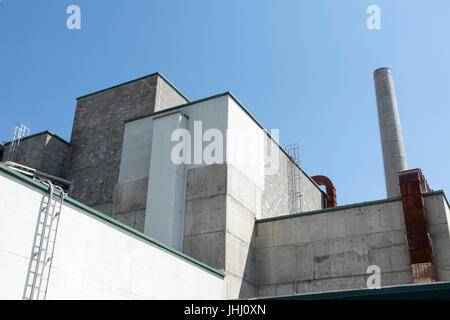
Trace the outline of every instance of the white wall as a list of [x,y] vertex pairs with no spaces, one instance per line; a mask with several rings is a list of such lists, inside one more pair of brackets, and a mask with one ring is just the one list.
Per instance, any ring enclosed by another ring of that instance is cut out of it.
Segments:
[[171,160],[171,150],[173,146],[171,139],[172,132],[177,129],[186,129],[187,125],[187,119],[184,114],[177,112],[166,116],[154,119],[153,128],[153,134],[152,151],[153,157],[149,171],[149,179],[144,232],[154,238],[178,250],[182,250],[182,244],[184,224],[185,183],[185,167],[184,163],[176,164]]
[[[47,299],[224,299],[224,282],[222,277],[188,259],[163,248],[139,236],[74,205],[66,202],[61,214],[55,248],[54,258],[47,295]],[[46,192],[5,172],[1,167],[0,170],[0,299],[23,299],[28,269],[40,208]]]

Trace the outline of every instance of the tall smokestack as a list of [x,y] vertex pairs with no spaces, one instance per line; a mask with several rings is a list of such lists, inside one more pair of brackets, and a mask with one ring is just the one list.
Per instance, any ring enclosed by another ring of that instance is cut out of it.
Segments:
[[376,94],[379,122],[383,156],[385,176],[387,196],[389,198],[401,196],[400,192],[398,172],[407,170],[407,165],[400,122],[391,70],[388,68],[380,68],[374,71],[374,75]]

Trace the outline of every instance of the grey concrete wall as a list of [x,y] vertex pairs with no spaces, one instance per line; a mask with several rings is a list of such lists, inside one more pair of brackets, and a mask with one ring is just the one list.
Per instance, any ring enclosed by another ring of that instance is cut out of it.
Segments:
[[[264,190],[262,191],[261,214],[256,216],[260,219],[289,214],[288,193],[288,166],[292,161],[281,149],[278,153],[279,159],[279,170],[274,174],[267,174],[267,165],[264,180]],[[301,210],[298,212],[304,212],[323,209],[325,206],[325,194],[306,174],[296,167],[294,167],[300,177],[297,189],[302,193],[301,202]],[[266,150],[270,150],[270,148],[278,148],[275,142],[267,136],[266,141]]]
[[424,199],[426,211],[428,226],[434,253],[432,259],[435,269],[437,281],[450,281],[450,231],[448,223],[450,220],[450,208],[446,198],[443,194],[438,194],[431,196],[425,196]]
[[254,297],[256,294],[253,247],[255,215],[255,197],[251,202],[250,197],[242,196],[256,191],[253,185],[249,181],[242,183],[247,178],[231,165],[216,164],[188,170],[187,181],[184,238],[184,245],[183,252],[218,269],[224,270],[226,275],[226,298],[233,299]]
[[[256,275],[258,287],[258,296],[276,296],[302,293],[365,288],[368,275],[366,271],[369,265],[378,265],[381,269],[381,285],[385,286],[412,283],[409,255],[405,238],[405,227],[401,200],[394,201],[380,201],[367,205],[355,205],[342,209],[330,209],[315,214],[293,215],[288,218],[257,223],[255,232],[256,258]],[[449,232],[442,193],[425,197],[425,203],[430,226],[430,233],[435,249],[434,261],[439,281],[449,281],[449,269],[450,263],[448,249],[450,239]]]
[[[156,104],[159,109],[169,108],[181,101],[186,102],[185,98],[180,95],[176,89],[162,88],[158,94],[158,84],[162,83],[159,74],[155,74],[80,98],[77,103],[71,138],[71,147],[69,170],[69,177],[73,182],[72,197],[107,214],[112,216],[115,190],[119,177],[119,172],[124,134],[124,120],[154,112]],[[124,216],[122,220],[129,221]],[[157,104],[156,97],[160,96]],[[173,98],[162,97],[168,95]]]
[[118,183],[116,187],[113,218],[134,228],[142,232],[144,232],[145,217],[148,185],[148,177],[144,177],[142,178],[136,179]]
[[188,102],[188,100],[177,92],[174,87],[163,78],[158,76],[157,82],[155,102],[155,106],[154,110],[155,112],[163,110],[168,108],[168,106],[176,106],[184,104]]
[[227,291],[226,297],[230,299],[234,299],[238,298],[242,299],[255,297],[257,294],[255,266],[255,246],[254,242],[255,218],[261,206],[261,192],[258,187],[249,180],[245,175],[232,165],[227,165],[227,171],[226,230],[226,251],[225,262],[226,284]]
[[7,143],[5,146],[3,161],[8,161],[13,160],[18,163],[55,176],[63,178],[67,178],[67,173],[68,157],[70,146],[69,144],[49,132],[45,131],[21,140],[15,159],[9,159],[9,155],[11,144]]
[[226,199],[227,177],[227,166],[216,164],[213,165],[189,169],[187,172],[186,203],[185,208],[183,252],[217,269],[225,270],[225,247],[226,225]]
[[68,160],[70,149],[70,145],[67,143],[54,136],[47,134],[45,151],[43,155],[41,164],[40,171],[62,178],[66,178],[68,174]]
[[259,296],[269,296],[359,288],[366,286],[366,271],[368,266],[374,264],[380,266],[382,274],[382,286],[412,282],[408,252],[406,246],[401,201],[396,201],[341,210],[334,210],[316,214],[299,216],[286,219],[257,223],[256,239],[257,253],[257,276],[259,287]]

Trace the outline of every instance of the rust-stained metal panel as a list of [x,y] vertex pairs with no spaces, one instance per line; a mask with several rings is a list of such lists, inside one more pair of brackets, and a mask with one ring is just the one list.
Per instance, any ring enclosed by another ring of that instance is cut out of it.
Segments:
[[[436,280],[432,258],[432,247],[427,225],[426,214],[422,192],[422,187],[425,181],[420,169],[413,169],[405,171],[399,173],[399,178],[402,201],[408,246],[410,256],[412,273],[414,283],[420,283],[433,282]],[[428,184],[426,185],[427,191],[429,190]]]
[[412,275],[414,283],[425,283],[436,282],[435,272],[433,264],[430,262],[426,263],[421,263],[413,264],[411,265]]

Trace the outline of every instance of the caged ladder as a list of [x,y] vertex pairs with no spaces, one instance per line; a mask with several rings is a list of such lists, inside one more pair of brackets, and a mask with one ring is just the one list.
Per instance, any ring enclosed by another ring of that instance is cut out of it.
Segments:
[[49,187],[49,192],[42,205],[33,246],[33,250],[28,273],[27,282],[24,295],[24,299],[29,300],[45,300],[47,293],[49,279],[52,265],[59,220],[64,201],[66,194],[60,186],[55,186],[50,181],[46,180],[42,182]]

